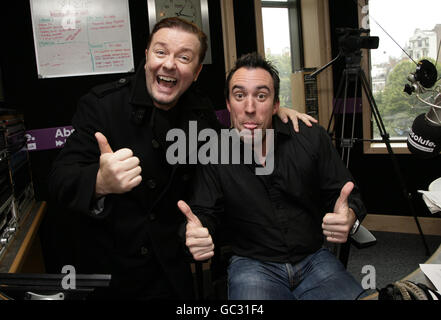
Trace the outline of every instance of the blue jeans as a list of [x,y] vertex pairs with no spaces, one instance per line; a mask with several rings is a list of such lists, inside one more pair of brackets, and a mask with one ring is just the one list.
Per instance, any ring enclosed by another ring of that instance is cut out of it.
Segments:
[[240,256],[232,256],[228,269],[228,299],[233,300],[348,300],[354,300],[364,291],[361,286],[344,267],[340,261],[330,252],[323,248],[308,256],[297,264],[285,263],[263,262]]

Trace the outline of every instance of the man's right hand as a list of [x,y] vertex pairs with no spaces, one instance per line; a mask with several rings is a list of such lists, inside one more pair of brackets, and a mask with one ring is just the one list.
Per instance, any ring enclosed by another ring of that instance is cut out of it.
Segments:
[[97,175],[95,192],[97,197],[112,193],[124,193],[129,191],[138,185],[139,185],[142,179],[141,175],[141,168],[139,165],[140,162],[138,158],[134,156],[132,150],[125,148],[113,152],[105,136],[101,132],[96,132],[95,135],[101,153],[100,160],[100,166]]
[[184,201],[180,200],[177,204],[179,208],[186,217],[187,218],[186,233],[186,244],[193,256],[194,260],[198,261],[202,261],[211,258],[214,254],[214,245],[210,234],[207,228],[203,227],[200,221],[193,213],[188,205]]

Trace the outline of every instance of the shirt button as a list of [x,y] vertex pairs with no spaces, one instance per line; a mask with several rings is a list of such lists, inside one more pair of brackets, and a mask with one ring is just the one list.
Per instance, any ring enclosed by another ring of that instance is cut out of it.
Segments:
[[118,82],[121,84],[123,84],[127,81],[126,80],[125,78],[121,78],[121,80],[120,78]]
[[160,146],[158,142],[158,140],[157,142],[154,138],[152,141],[152,146],[154,149],[158,149]]
[[152,221],[156,220],[156,214],[155,213],[152,213],[148,214],[148,217],[150,221]]
[[141,246],[141,254],[142,256],[146,256],[149,252],[148,248],[147,248],[143,246],[142,248]]
[[146,183],[149,188],[151,189],[155,189],[157,185],[155,180],[153,179],[148,179]]

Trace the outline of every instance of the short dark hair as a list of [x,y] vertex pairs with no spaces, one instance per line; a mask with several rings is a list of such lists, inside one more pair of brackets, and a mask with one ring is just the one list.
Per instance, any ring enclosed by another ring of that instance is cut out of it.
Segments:
[[229,102],[229,84],[234,73],[239,69],[243,67],[249,69],[254,69],[261,68],[267,71],[271,76],[273,80],[274,86],[274,103],[279,102],[280,81],[279,74],[277,70],[269,60],[267,60],[257,53],[253,52],[241,56],[236,62],[234,67],[230,71],[227,77],[224,92],[226,98]]
[[196,35],[199,40],[200,44],[199,63],[202,63],[205,57],[208,46],[208,42],[206,34],[195,24],[183,19],[175,17],[171,17],[169,18],[165,18],[156,23],[151,32],[147,44],[147,49],[149,49],[152,39],[155,33],[162,28],[179,29]]

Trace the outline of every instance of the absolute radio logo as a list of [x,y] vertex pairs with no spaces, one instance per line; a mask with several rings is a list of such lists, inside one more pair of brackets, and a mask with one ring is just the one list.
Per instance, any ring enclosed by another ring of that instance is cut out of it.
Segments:
[[422,137],[416,134],[411,130],[410,131],[408,137],[408,141],[410,145],[411,145],[415,148],[424,152],[427,152],[432,153],[436,147],[438,145],[437,144],[429,139],[425,139]]

